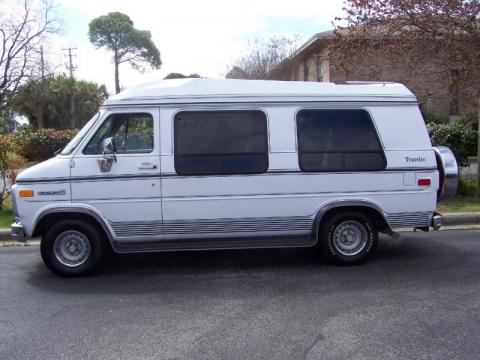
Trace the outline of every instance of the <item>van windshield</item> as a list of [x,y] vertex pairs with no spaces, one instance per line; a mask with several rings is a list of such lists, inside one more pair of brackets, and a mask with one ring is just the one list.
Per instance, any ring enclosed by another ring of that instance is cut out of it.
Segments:
[[63,149],[60,153],[60,155],[68,155],[72,153],[77,147],[81,142],[99,117],[101,112],[97,112],[84,126],[77,134]]

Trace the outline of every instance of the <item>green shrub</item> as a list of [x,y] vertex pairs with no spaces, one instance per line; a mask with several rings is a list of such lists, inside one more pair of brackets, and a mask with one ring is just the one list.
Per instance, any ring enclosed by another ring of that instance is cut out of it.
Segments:
[[459,180],[457,193],[464,196],[476,196],[477,192],[477,186],[476,179],[473,175],[469,177],[461,178]]
[[18,146],[18,153],[30,161],[42,161],[53,157],[55,152],[63,147],[74,137],[78,130],[74,129],[63,130],[47,129],[41,129],[35,130],[28,128],[23,130],[15,135],[15,141]]
[[423,117],[426,124],[445,124],[447,119],[439,115],[434,114],[430,112],[422,112]]
[[475,155],[477,151],[477,134],[475,130],[465,125],[461,120],[457,122],[448,124],[428,124],[427,127],[433,146],[448,146],[454,153],[459,166],[468,166],[468,156]]
[[457,121],[465,126],[465,127],[473,129],[474,131],[478,131],[478,116],[480,116],[476,113],[466,114],[461,120]]

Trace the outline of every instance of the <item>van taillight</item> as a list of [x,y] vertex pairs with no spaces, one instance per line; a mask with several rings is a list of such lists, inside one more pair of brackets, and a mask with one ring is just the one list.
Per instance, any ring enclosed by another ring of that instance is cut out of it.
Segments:
[[418,186],[430,186],[431,184],[431,179],[429,178],[420,178],[422,179],[418,179]]

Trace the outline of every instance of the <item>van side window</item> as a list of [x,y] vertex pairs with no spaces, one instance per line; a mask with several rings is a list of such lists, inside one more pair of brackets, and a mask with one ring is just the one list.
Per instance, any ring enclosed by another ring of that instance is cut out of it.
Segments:
[[299,164],[302,171],[372,171],[385,169],[386,165],[385,157],[375,129],[367,111],[363,110],[302,110],[297,113],[297,132],[299,159]]
[[148,153],[152,152],[154,147],[153,136],[153,119],[151,115],[146,113],[132,113],[130,114],[112,114],[107,118],[96,132],[87,145],[83,150],[83,154],[90,155],[102,154],[102,143],[105,138],[113,137],[118,154],[133,153]]
[[268,167],[267,123],[265,114],[260,111],[201,111],[197,112],[180,112],[175,115],[174,122],[174,161],[176,172],[183,175],[247,174],[262,173],[266,171]]

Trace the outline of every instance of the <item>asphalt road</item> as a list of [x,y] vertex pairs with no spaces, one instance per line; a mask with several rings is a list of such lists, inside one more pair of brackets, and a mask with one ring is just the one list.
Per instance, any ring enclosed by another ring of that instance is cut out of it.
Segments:
[[445,232],[405,234],[399,239],[382,238],[377,254],[367,265],[353,267],[336,267],[323,264],[308,250],[266,250],[175,253],[117,256],[101,274],[94,277],[64,280],[49,273],[42,263],[36,246],[0,249],[0,359],[310,359],[478,359],[480,355],[480,231],[443,231]]

